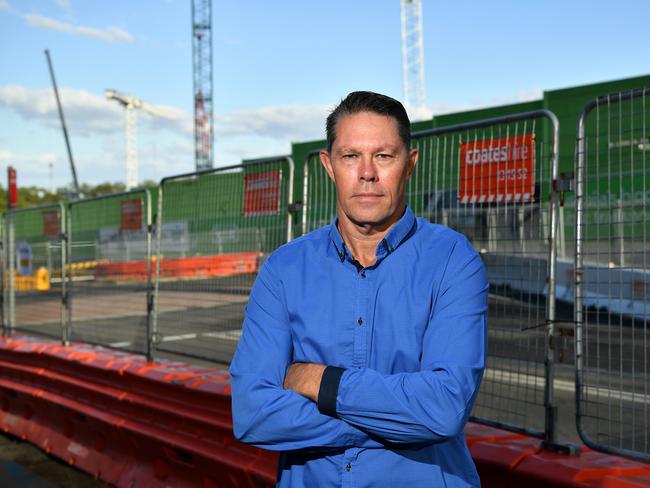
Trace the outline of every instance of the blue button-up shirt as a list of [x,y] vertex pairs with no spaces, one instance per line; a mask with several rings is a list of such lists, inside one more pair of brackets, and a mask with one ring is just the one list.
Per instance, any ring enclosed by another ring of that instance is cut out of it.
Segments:
[[[278,486],[298,487],[363,487],[480,486],[477,472],[467,449],[463,430],[478,391],[485,363],[487,296],[488,284],[482,261],[462,234],[413,216],[409,207],[376,248],[376,263],[365,268],[355,261],[334,223],[288,243],[272,254],[261,269],[247,304],[242,336],[231,366],[234,433],[238,440],[268,449],[281,451]],[[293,362],[310,362],[328,365],[317,404],[291,390],[282,389],[286,370]]]

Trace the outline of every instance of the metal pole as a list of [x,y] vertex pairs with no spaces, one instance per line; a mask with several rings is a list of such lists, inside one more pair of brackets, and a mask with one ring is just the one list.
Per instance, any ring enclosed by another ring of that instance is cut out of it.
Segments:
[[67,207],[66,218],[67,222],[66,229],[66,254],[65,258],[68,266],[67,282],[67,286],[65,298],[66,314],[66,320],[64,344],[69,345],[72,333],[72,311],[71,307],[72,295],[72,280],[73,276],[72,269],[72,204],[68,203]]
[[160,275],[161,261],[163,257],[161,246],[163,218],[163,191],[165,180],[164,178],[160,183],[158,187],[156,223],[156,253],[154,282],[152,312],[151,326],[148,338],[148,348],[153,356],[158,339],[158,314],[159,292]]
[[147,296],[147,301],[146,305],[147,309],[146,331],[147,343],[147,361],[154,361],[153,340],[153,324],[152,320],[153,310],[153,300],[152,277],[151,273],[152,269],[151,263],[152,255],[152,222],[151,195],[149,190],[145,188],[146,208],[146,250]]
[[551,158],[551,183],[550,206],[549,253],[548,276],[547,323],[546,333],[545,360],[545,445],[554,450],[556,443],[555,433],[556,427],[557,408],[554,404],[554,383],[555,349],[554,325],[555,319],[556,262],[557,254],[556,249],[558,213],[557,196],[559,137],[559,122],[556,117],[552,117],[551,121],[553,125],[553,142]]
[[15,264],[16,262],[15,247],[14,213],[10,208],[7,212],[8,230],[8,247],[7,254],[9,278],[9,301],[8,308],[9,306],[8,320],[4,332],[4,336],[11,336],[15,325],[16,318],[15,307]]
[[61,340],[63,345],[65,346],[69,345],[69,339],[67,327],[68,321],[68,298],[67,291],[68,289],[66,279],[67,279],[66,266],[68,236],[67,231],[67,221],[66,206],[62,203],[60,203],[59,216],[60,228],[61,266],[61,310],[60,314],[61,332]]
[[288,165],[289,176],[288,187],[288,194],[287,211],[288,217],[287,226],[286,241],[289,242],[292,240],[293,234],[293,214],[292,210],[293,198],[294,172],[294,161],[290,156],[286,156],[286,161]]
[[60,119],[69,160],[75,189],[75,198],[79,198],[80,192],[76,171],[66,126],[62,107],[59,95],[54,73],[50,56],[49,50],[45,49],[45,52],[52,81]]

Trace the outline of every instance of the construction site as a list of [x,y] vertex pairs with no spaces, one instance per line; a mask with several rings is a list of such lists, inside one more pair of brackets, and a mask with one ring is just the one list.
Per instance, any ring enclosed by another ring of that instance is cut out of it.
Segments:
[[[335,187],[321,166],[320,153],[328,144],[322,139],[291,143],[291,153],[252,159],[224,167],[215,160],[211,0],[192,0],[194,172],[164,176],[155,187],[138,187],[137,113],[144,112],[164,118],[166,113],[130,93],[107,89],[104,96],[124,109],[124,192],[85,198],[81,192],[50,53],[46,54],[73,181],[70,197],[52,205],[17,209],[15,171],[9,185],[9,209],[0,218],[3,338],[0,342],[0,423],[5,431],[90,476],[111,486],[274,486],[278,454],[237,442],[232,433],[229,367],[242,332],[246,304],[258,272],[275,249],[334,221],[337,212]],[[650,74],[543,92],[540,99],[418,118],[411,125],[412,144],[420,158],[406,189],[407,204],[416,216],[464,233],[482,259],[489,281],[487,368],[464,435],[484,486],[575,487],[650,487],[650,370],[650,287],[648,202],[650,198]],[[403,101],[410,115],[425,112],[422,1],[400,0]]]

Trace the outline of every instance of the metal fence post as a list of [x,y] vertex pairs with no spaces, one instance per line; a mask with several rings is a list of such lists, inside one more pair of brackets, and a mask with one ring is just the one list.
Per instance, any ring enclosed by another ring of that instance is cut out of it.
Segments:
[[9,300],[8,309],[8,319],[5,331],[5,336],[11,336],[16,323],[15,296],[15,266],[16,262],[14,212],[10,208],[7,213],[8,233],[8,240],[7,255],[9,279],[9,292],[8,296]]
[[61,341],[64,346],[69,345],[68,320],[68,288],[66,268],[67,248],[69,240],[69,227],[67,206],[60,202],[59,207],[60,236],[61,282],[61,306],[60,311],[61,333]]
[[146,264],[147,286],[147,299],[146,339],[147,337],[146,355],[148,361],[154,361],[154,356],[153,345],[151,339],[153,335],[152,330],[153,301],[154,297],[152,287],[152,277],[151,273],[152,269],[151,263],[152,257],[152,221],[151,194],[149,190],[145,188],[146,208]]
[[148,348],[151,352],[152,358],[155,354],[155,350],[158,340],[158,302],[160,269],[161,261],[163,258],[161,251],[162,219],[163,201],[163,187],[164,177],[159,184],[157,196],[156,229],[156,242],[155,265],[155,272],[153,296],[153,301],[151,327],[147,338],[148,344]]
[[66,231],[66,249],[65,260],[63,266],[67,268],[67,282],[65,298],[66,318],[64,344],[69,346],[72,334],[72,294],[73,290],[72,255],[72,242],[73,236],[72,215],[72,202],[69,202],[66,207],[66,216],[67,222]]
[[558,210],[558,182],[559,172],[558,168],[559,144],[559,119],[550,111],[547,116],[551,121],[553,129],[553,143],[551,149],[551,173],[550,214],[548,276],[547,311],[545,354],[545,435],[543,446],[547,450],[563,452],[569,454],[579,454],[579,449],[575,446],[557,443],[556,435],[557,409],[554,399],[555,357],[556,342],[555,331],[556,309],[556,289]]

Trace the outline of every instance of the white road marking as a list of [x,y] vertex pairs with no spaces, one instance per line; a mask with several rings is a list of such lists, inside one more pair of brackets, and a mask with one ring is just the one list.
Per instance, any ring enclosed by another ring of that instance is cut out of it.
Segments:
[[[163,336],[160,342],[171,342],[180,341],[205,337],[214,338],[229,341],[233,341],[235,342],[239,340],[241,336],[241,329],[232,329],[227,330],[203,333],[192,333],[168,336]],[[121,348],[131,346],[133,342],[126,341],[122,342],[117,342],[109,344],[110,347],[117,348]]]
[[[504,382],[514,384],[520,384],[532,387],[543,389],[545,382],[544,377],[514,372],[498,369],[486,369],[484,376],[486,380]],[[606,398],[612,401],[624,401],[638,403],[645,403],[650,402],[650,395],[620,390],[608,387],[587,386],[583,389],[585,394],[592,397]],[[575,382],[555,378],[554,383],[555,390],[575,393]]]
[[169,336],[163,336],[161,342],[170,342],[198,338],[196,337],[200,334],[193,333],[189,333],[191,334],[185,334]]
[[201,334],[202,336],[207,337],[215,338],[224,340],[237,341],[240,339],[242,333],[241,329],[234,329],[230,330],[212,332]]

